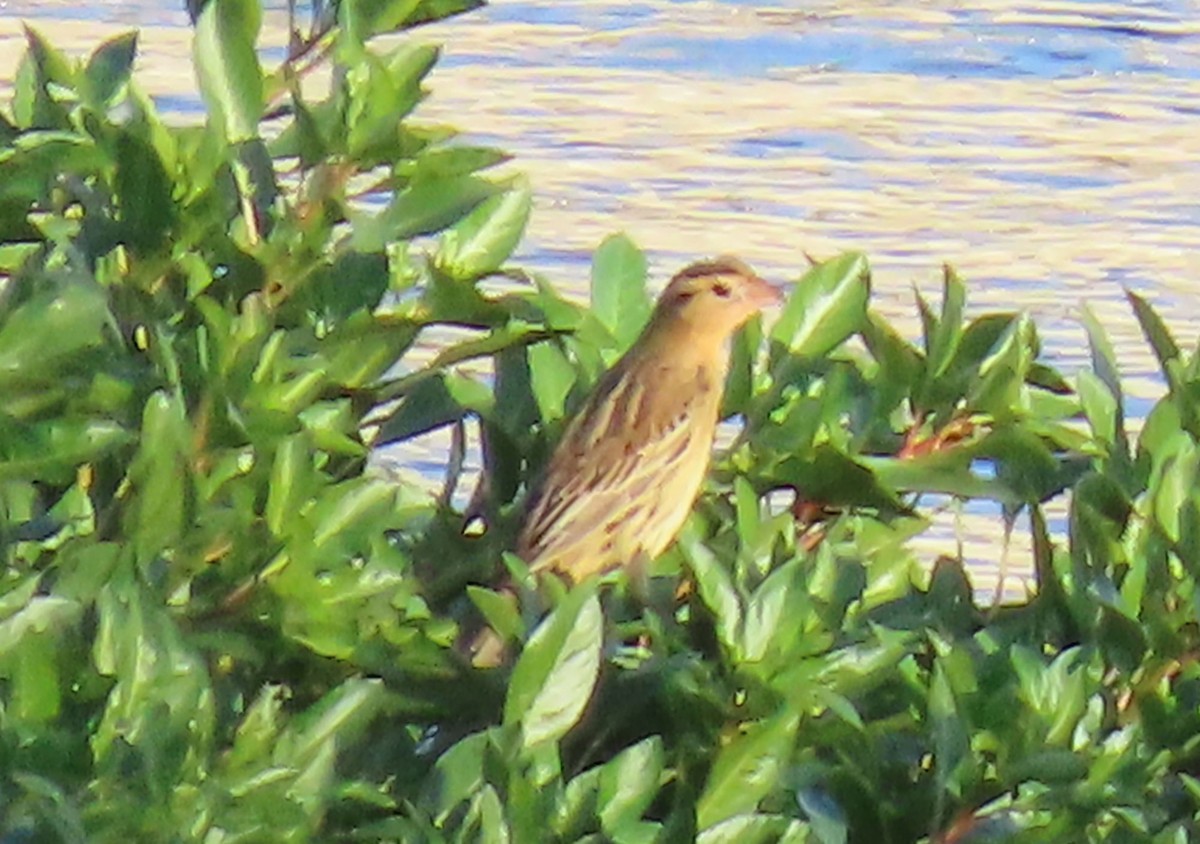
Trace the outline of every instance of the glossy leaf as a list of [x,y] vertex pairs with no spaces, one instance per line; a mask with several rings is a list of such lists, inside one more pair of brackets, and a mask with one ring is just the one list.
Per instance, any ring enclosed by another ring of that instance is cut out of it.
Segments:
[[576,724],[589,700],[598,678],[603,618],[594,588],[577,588],[534,631],[514,669],[504,709],[504,723],[520,725],[523,746],[530,748],[542,743],[559,739]]
[[509,190],[485,200],[444,233],[437,260],[440,269],[454,279],[470,281],[496,271],[508,259],[523,233],[532,206],[532,192],[527,180],[518,180]]
[[619,349],[624,350],[636,339],[649,316],[652,305],[646,288],[647,268],[645,256],[632,240],[624,234],[615,234],[605,239],[594,253],[591,271],[591,302],[593,311],[616,340]]
[[944,271],[943,294],[941,312],[938,318],[936,329],[928,336],[926,352],[930,377],[937,378],[943,375],[958,349],[958,345],[963,337],[962,317],[965,298],[965,289],[961,280],[950,267],[946,266]]
[[543,420],[550,421],[560,418],[564,415],[566,402],[577,376],[576,371],[559,347],[553,343],[546,342],[531,346],[527,351],[532,389]]
[[791,755],[792,743],[800,724],[799,713],[785,709],[769,718],[749,725],[718,753],[697,804],[697,822],[700,829],[705,830],[733,816],[752,812],[761,800],[779,786],[779,775]]
[[256,44],[261,20],[261,9],[255,0],[209,0],[196,20],[193,51],[202,93],[212,118],[219,121],[222,133],[229,142],[236,143],[258,137],[258,124],[262,117],[264,104],[262,73],[256,51]]
[[772,339],[786,346],[794,354],[801,357],[817,357],[831,351],[860,329],[866,318],[866,308],[870,290],[870,276],[866,258],[859,253],[848,253],[813,268],[797,282],[771,332]]
[[484,200],[498,191],[492,183],[473,176],[462,176],[449,180],[431,180],[418,183],[396,195],[385,210],[374,215],[361,214],[352,216],[355,247],[364,252],[377,252],[391,242],[437,232],[461,219]]
[[625,750],[603,766],[600,772],[597,797],[598,811],[602,829],[615,838],[641,816],[656,796],[663,767],[663,749],[661,737],[653,736]]

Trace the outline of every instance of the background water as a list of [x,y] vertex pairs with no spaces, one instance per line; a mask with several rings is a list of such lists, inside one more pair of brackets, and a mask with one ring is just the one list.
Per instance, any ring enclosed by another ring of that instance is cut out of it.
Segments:
[[[906,3],[815,0],[811,2],[504,0],[479,12],[420,30],[413,37],[445,44],[444,60],[429,82],[432,94],[417,115],[471,128],[473,140],[493,143],[517,156],[512,167],[531,174],[538,202],[519,260],[583,295],[591,251],[606,234],[625,229],[647,250],[658,280],[696,256],[735,251],[766,275],[792,279],[804,265],[803,252],[825,257],[848,248],[866,251],[873,261],[877,306],[916,337],[912,285],[936,299],[942,262],[950,262],[969,280],[971,313],[1022,307],[1034,312],[1052,362],[1072,371],[1086,356],[1077,314],[1085,301],[1111,331],[1136,418],[1162,390],[1154,365],[1122,296],[1128,286],[1159,306],[1185,347],[1196,339],[1200,228],[1200,30],[1194,3],[1069,0],[1034,5],[1000,0]],[[24,45],[19,22],[25,18],[62,47],[82,53],[116,31],[141,27],[138,80],[179,120],[198,114],[186,16],[173,4],[103,0],[86,5],[8,0],[0,6],[0,100]],[[998,518],[973,510],[934,535],[927,552],[952,551],[960,538],[985,591],[996,582]],[[437,445],[398,458],[428,475],[440,469]],[[279,8],[268,14],[265,41],[278,56],[286,19]],[[1016,572],[1028,571],[1028,553],[1019,542],[1011,555]]]

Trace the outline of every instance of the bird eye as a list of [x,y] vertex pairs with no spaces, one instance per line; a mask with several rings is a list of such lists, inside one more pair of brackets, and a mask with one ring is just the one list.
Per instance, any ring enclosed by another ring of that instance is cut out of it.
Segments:
[[728,284],[721,282],[716,282],[712,288],[713,292],[718,296],[722,298],[728,298],[731,293],[731,289]]

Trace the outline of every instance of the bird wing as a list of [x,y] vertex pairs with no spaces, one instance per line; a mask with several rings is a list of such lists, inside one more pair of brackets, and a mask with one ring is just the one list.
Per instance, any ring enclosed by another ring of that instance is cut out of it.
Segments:
[[[518,552],[534,569],[599,570],[623,562],[643,548],[636,547],[643,528],[654,521],[656,509],[662,505],[657,487],[666,486],[691,448],[704,449],[700,458],[706,466],[719,392],[699,370],[691,383],[679,383],[678,372],[673,379],[635,377],[613,370],[568,429],[530,503],[518,543]],[[665,502],[672,511],[680,502]],[[682,505],[690,509],[691,498]],[[661,550],[650,546],[651,554]],[[589,555],[600,559],[580,559]]]

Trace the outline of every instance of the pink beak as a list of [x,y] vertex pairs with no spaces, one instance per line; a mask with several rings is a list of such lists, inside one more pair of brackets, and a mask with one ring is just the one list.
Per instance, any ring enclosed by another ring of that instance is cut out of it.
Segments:
[[749,298],[758,308],[765,308],[782,304],[786,298],[781,290],[758,276],[753,276],[748,286]]

